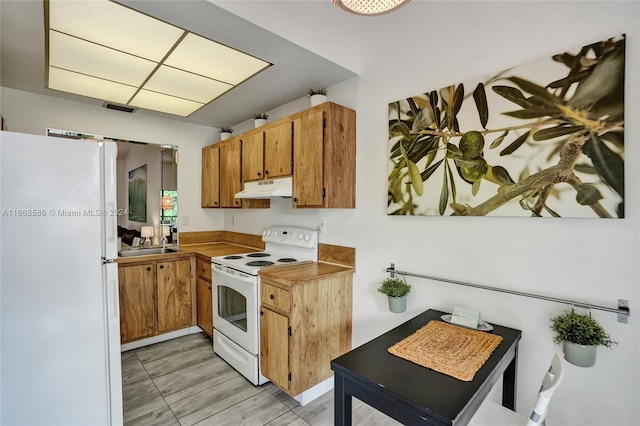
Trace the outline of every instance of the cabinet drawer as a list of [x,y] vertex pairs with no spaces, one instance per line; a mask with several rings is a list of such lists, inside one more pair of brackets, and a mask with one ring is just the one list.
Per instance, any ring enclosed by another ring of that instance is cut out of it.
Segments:
[[274,308],[280,311],[287,313],[290,311],[291,305],[291,296],[289,291],[263,282],[261,290],[261,303]]
[[212,264],[199,259],[197,259],[196,264],[197,276],[210,280],[211,280],[212,274]]

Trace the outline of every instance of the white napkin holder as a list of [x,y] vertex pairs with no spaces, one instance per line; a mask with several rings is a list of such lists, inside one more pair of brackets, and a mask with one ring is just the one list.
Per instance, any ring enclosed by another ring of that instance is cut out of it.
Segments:
[[480,312],[477,312],[467,308],[459,306],[456,306],[453,311],[451,318],[451,323],[466,327],[476,329],[482,324]]

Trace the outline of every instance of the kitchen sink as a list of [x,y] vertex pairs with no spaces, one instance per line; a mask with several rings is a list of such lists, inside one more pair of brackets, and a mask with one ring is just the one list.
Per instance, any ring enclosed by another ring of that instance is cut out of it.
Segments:
[[166,247],[165,248],[159,247],[147,247],[145,248],[133,248],[129,250],[120,251],[118,254],[121,257],[126,257],[143,256],[178,252],[178,250],[174,248],[170,248]]

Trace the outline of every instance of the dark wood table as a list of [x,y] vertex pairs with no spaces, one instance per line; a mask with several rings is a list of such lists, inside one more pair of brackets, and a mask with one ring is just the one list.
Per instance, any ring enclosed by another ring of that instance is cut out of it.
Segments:
[[502,405],[515,411],[516,387],[517,348],[521,335],[521,331],[493,324],[493,333],[502,336],[503,340],[469,383],[418,365],[389,353],[387,349],[419,329],[431,320],[439,320],[445,312],[430,309],[367,343],[333,360],[330,365],[335,374],[335,425],[351,425],[353,396],[406,425],[466,425],[498,379],[503,376]]

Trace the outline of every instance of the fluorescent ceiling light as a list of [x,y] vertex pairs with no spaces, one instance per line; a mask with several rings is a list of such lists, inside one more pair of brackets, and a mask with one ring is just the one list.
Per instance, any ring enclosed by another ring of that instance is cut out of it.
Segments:
[[45,0],[47,16],[47,88],[181,116],[188,116],[234,87],[272,65],[267,62],[107,0],[78,1],[60,0]]

